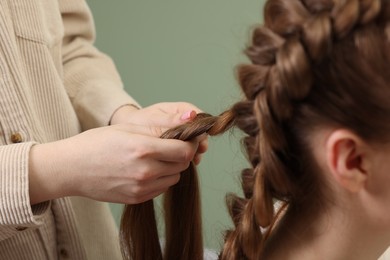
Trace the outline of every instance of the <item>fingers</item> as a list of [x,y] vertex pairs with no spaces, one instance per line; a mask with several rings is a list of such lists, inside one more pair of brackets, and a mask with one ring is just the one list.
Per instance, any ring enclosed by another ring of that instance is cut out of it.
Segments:
[[177,174],[167,175],[169,176],[164,176],[158,179],[153,182],[152,181],[148,187],[151,190],[162,190],[166,191],[167,190],[172,186],[178,183],[180,179],[180,173],[175,173]]
[[172,163],[173,162],[164,162],[152,160],[146,161],[144,167],[137,168],[137,171],[129,171],[129,178],[132,178],[138,184],[143,184],[149,182],[155,181],[161,178],[168,176],[174,175],[178,173],[182,172],[188,168],[191,162],[184,162],[180,163],[176,162]]
[[159,103],[152,106],[148,109],[160,111],[159,116],[153,119],[153,123],[156,125],[159,125],[166,128],[171,128],[189,121],[194,119],[198,113],[203,112],[199,108],[189,103],[185,102],[167,102],[165,103]]
[[132,124],[128,124],[121,124],[113,126],[119,130],[121,130],[131,134],[145,135],[146,136],[159,138],[163,133],[169,129],[170,128],[151,126],[140,125]]
[[199,147],[198,145],[197,153],[202,154],[200,153],[205,153],[207,151],[208,147],[208,136],[207,134],[203,134],[199,136],[196,139],[197,142],[199,142]]
[[197,113],[195,109],[188,109],[190,110],[186,110],[174,113],[161,113],[158,117],[156,116],[153,120],[153,126],[159,126],[167,129],[172,128],[185,123],[192,120],[196,117]]
[[128,125],[117,126],[117,127],[127,131],[138,135],[136,138],[139,142],[137,147],[142,147],[142,156],[149,156],[161,161],[174,162],[188,162],[194,159],[196,164],[199,164],[201,156],[197,156],[206,152],[208,148],[208,134],[203,134],[199,136],[193,140],[189,142],[184,142],[179,140],[154,138],[150,128],[148,127],[133,125],[128,124]]
[[193,161],[195,165],[199,165],[202,159],[202,154],[196,154]]
[[183,162],[188,163],[193,160],[194,157],[198,148],[199,144],[198,142],[186,142],[178,140],[170,139],[155,139],[146,145],[150,149],[152,157],[157,160],[167,162]]
[[127,123],[131,123],[135,125],[148,126],[148,134],[154,136],[158,137],[167,130],[194,119],[201,110],[197,107],[189,103],[183,102],[170,103],[166,102],[167,103],[160,103],[138,110],[134,111],[132,107],[128,106],[125,106],[117,110],[111,119],[111,124]]
[[180,179],[180,173],[174,174],[162,177],[155,180],[139,184],[138,188],[136,188],[134,194],[128,196],[126,203],[131,204],[135,204],[144,202],[152,199],[160,195],[168,190],[172,186],[178,183]]
[[137,151],[139,157],[147,157],[162,161],[171,162],[190,162],[194,157],[199,145],[200,141],[185,142],[180,140],[170,139],[160,139],[160,138],[151,136],[149,127],[138,126],[136,125],[129,125],[116,125],[117,128],[128,132],[129,136],[128,141],[132,140],[130,145]]
[[161,110],[167,113],[176,114],[174,113],[179,113],[179,114],[190,110],[194,110],[197,114],[198,113],[202,112],[202,110],[194,105],[190,103],[186,102],[163,102],[151,106],[156,107],[157,107]]
[[199,145],[195,155],[193,161],[195,164],[195,165],[199,165],[202,159],[202,154],[206,152],[208,148],[208,135],[206,134],[204,134],[200,136],[195,140],[199,142]]
[[132,204],[139,204],[150,200],[160,195],[166,191],[166,189],[162,189],[164,190],[159,190],[151,192],[147,194],[143,195],[129,196],[123,203],[121,200],[121,203]]

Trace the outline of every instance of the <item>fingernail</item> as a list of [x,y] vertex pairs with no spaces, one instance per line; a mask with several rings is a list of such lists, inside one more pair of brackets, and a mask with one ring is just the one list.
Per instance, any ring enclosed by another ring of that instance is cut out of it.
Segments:
[[187,120],[192,119],[196,117],[196,112],[193,110],[191,110],[186,112],[181,116],[181,120]]

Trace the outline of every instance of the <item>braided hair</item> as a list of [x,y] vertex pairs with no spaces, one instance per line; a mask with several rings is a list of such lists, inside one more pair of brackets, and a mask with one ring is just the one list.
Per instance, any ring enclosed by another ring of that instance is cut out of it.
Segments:
[[[233,194],[227,195],[227,203],[234,227],[226,232],[224,246],[220,255],[222,260],[249,259],[262,259],[267,240],[278,222],[294,214],[313,219],[324,211],[332,195],[326,182],[318,172],[319,168],[312,153],[312,146],[308,137],[317,129],[324,126],[341,126],[351,130],[366,141],[389,141],[390,126],[387,122],[390,114],[390,16],[390,3],[386,0],[267,0],[264,10],[265,23],[254,30],[251,44],[245,51],[251,63],[238,66],[238,79],[245,98],[217,117],[201,113],[194,121],[168,131],[161,137],[189,140],[204,133],[212,135],[222,134],[234,125],[247,134],[242,141],[251,166],[241,172],[244,198]],[[191,165],[178,184],[170,189],[165,197],[166,245],[164,253],[161,252],[155,221],[152,201],[137,205],[127,205],[122,217],[121,228],[121,245],[125,259],[188,259],[199,260],[203,258],[203,249],[201,231],[199,194],[195,166]],[[274,202],[280,202],[283,206],[275,211]]]
[[[326,183],[319,174],[314,174],[318,169],[307,137],[317,128],[326,125],[345,126],[367,140],[377,140],[389,135],[389,124],[384,123],[390,114],[390,77],[387,71],[390,66],[388,29],[390,16],[388,1],[372,0],[268,0],[265,5],[264,14],[265,20],[264,25],[254,29],[252,43],[245,52],[252,63],[240,66],[238,72],[240,84],[247,100],[235,105],[236,125],[248,135],[244,142],[252,167],[242,171],[242,181],[245,197],[241,198],[235,195],[230,195],[227,201],[235,227],[226,233],[225,244],[219,259],[261,259],[266,241],[282,211],[284,218],[295,213],[305,216],[304,212],[310,212],[312,218],[321,213],[327,201],[331,200]],[[276,213],[274,209],[274,201],[280,201],[284,206]],[[265,235],[260,227],[266,228]],[[372,112],[376,113],[376,117],[372,117]]]

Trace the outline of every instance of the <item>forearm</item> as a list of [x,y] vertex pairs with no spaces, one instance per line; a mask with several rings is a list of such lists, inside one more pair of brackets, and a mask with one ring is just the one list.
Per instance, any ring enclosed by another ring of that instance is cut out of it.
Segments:
[[29,192],[31,205],[58,198],[71,195],[69,189],[69,182],[66,177],[67,177],[65,162],[68,155],[66,151],[63,149],[61,141],[51,143],[34,145],[30,150],[29,165]]

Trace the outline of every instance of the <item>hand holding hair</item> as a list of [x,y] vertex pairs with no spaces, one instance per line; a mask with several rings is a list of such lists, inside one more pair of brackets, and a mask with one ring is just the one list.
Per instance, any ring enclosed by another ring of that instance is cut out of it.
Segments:
[[179,181],[179,173],[188,167],[189,163],[193,159],[198,148],[198,142],[186,142],[175,140],[163,140],[152,136],[150,127],[127,124],[120,124],[90,130],[73,137],[67,139],[45,144],[37,144],[32,148],[30,156],[30,199],[32,204],[65,196],[84,196],[92,199],[111,202],[132,204],[146,201],[164,192],[172,185]]
[[[133,125],[137,125],[150,127],[150,133],[147,134],[157,137],[159,137],[167,130],[190,121],[194,119],[197,113],[201,113],[201,111],[198,107],[186,102],[165,102],[159,103],[143,108],[139,109],[133,106],[124,106],[118,109],[113,115],[110,124],[118,124],[129,123]],[[194,163],[196,164],[200,163],[202,153],[206,152],[208,146],[207,135],[202,135],[195,140],[200,144],[194,159]]]
[[[179,183],[172,187],[165,193],[164,200],[165,222],[165,240],[166,242],[164,252],[161,251],[154,212],[153,200],[137,205],[126,205],[121,222],[120,231],[122,254],[125,259],[139,260],[144,259],[171,259],[184,260],[188,259],[199,260],[203,259],[203,250],[201,216],[201,211],[199,193],[199,187],[195,165],[192,162],[189,167],[182,173]],[[167,139],[175,139],[185,141],[193,140],[202,135],[207,134],[212,136],[220,134],[231,128],[234,125],[233,114],[230,110],[218,116],[213,116],[203,113],[197,115],[193,120],[169,130],[164,133],[160,138]]]

